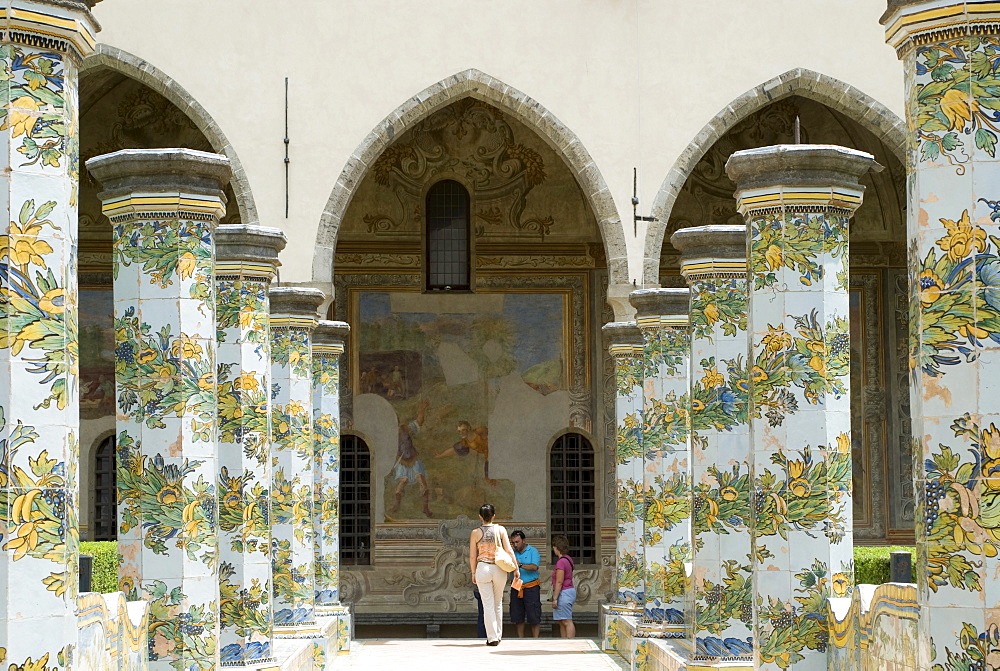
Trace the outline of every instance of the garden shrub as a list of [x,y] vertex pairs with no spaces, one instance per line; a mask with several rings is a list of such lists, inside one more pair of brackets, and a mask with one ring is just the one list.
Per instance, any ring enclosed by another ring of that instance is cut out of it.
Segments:
[[92,591],[96,592],[107,593],[118,591],[118,578],[117,574],[119,561],[116,541],[103,541],[99,542],[80,542],[80,548],[81,554],[91,555],[93,559]]
[[[890,553],[894,551],[908,551],[913,554],[915,548],[908,546],[856,546],[854,550],[855,566],[855,578],[857,584],[880,584],[888,582],[890,578]],[[916,562],[912,562],[913,572],[910,580],[915,582]]]

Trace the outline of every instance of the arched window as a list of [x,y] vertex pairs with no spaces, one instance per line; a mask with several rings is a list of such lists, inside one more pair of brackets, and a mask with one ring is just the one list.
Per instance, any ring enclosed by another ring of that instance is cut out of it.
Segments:
[[552,535],[565,534],[571,543],[571,556],[580,563],[597,563],[596,538],[597,534],[596,507],[595,457],[591,443],[583,436],[576,433],[567,433],[557,438],[550,452],[550,518],[549,527]]
[[427,290],[455,289],[466,290],[470,288],[470,197],[468,192],[458,181],[444,180],[432,185],[426,196],[426,270]]
[[360,437],[349,434],[341,436],[340,453],[341,468],[340,475],[340,561],[342,565],[370,565],[371,547],[371,505],[370,500],[371,478],[371,461],[369,447]]
[[110,436],[102,441],[97,448],[95,455],[94,484],[94,524],[93,539],[97,541],[117,540],[117,523],[116,460],[114,436]]

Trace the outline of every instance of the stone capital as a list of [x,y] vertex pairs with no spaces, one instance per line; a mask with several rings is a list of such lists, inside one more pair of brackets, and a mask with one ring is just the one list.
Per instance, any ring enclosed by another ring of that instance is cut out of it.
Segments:
[[681,252],[680,262],[682,275],[686,278],[697,276],[746,276],[747,230],[746,225],[710,225],[684,228],[675,232],[670,239],[672,245]]
[[885,29],[886,42],[895,49],[900,57],[915,46],[969,36],[1000,33],[1000,7],[994,2],[967,2],[960,0],[888,0],[887,9],[880,20]]
[[280,264],[278,260],[279,252],[283,250],[288,240],[281,229],[243,224],[222,225],[215,229],[216,257],[216,275],[225,274],[228,266],[241,268],[251,266],[269,267],[271,273]]
[[861,203],[864,187],[859,182],[859,178],[871,169],[882,170],[871,154],[846,147],[827,145],[790,144],[770,146],[735,152],[726,163],[727,174],[737,185],[738,209],[742,215],[749,211],[774,207],[835,208],[853,212]]
[[322,291],[312,288],[279,286],[271,288],[269,292],[271,315],[284,315],[309,319],[310,317],[314,322],[318,321],[317,310],[327,297]]
[[70,53],[81,59],[93,53],[97,43],[96,34],[101,27],[89,10],[98,0],[91,2],[80,0],[12,0],[4,5],[4,11],[0,17],[0,29],[4,34],[4,41],[18,43],[47,50]]
[[648,317],[669,316],[682,316],[686,318],[689,313],[690,290],[685,288],[653,288],[634,291],[629,295],[629,300],[636,311],[637,321]]
[[347,322],[337,321],[320,320],[313,332],[313,339],[312,341],[314,349],[319,349],[332,346],[342,348],[350,332],[350,326]]
[[606,342],[611,349],[617,346],[623,346],[642,347],[644,344],[644,340],[640,330],[635,322],[612,322],[605,324],[602,328],[602,333]]
[[223,216],[226,199],[223,190],[231,176],[231,169],[228,159],[222,155],[188,149],[127,149],[91,158],[86,163],[89,173],[102,183],[103,189],[99,196],[103,202],[103,212],[109,217],[129,213],[185,211]]

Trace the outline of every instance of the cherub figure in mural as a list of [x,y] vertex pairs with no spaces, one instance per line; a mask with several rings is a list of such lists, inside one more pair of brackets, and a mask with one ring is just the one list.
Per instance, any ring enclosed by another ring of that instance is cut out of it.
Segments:
[[429,401],[424,400],[419,404],[416,417],[408,422],[399,424],[397,457],[393,469],[393,476],[396,482],[394,503],[390,509],[390,513],[397,513],[400,508],[403,496],[408,485],[414,482],[418,483],[420,495],[423,501],[423,512],[428,519],[433,516],[429,504],[431,494],[426,471],[414,444],[413,437],[420,432],[425,420]]
[[497,481],[489,477],[489,460],[488,429],[485,425],[473,428],[469,421],[461,420],[456,427],[460,440],[444,451],[436,455],[436,459],[451,456],[467,456],[472,450],[483,456],[484,462],[484,481],[491,486],[496,486]]

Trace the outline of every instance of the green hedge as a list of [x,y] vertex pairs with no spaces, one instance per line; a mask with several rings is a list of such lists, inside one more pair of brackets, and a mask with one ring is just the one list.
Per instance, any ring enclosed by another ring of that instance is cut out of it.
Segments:
[[[854,548],[856,583],[881,584],[889,581],[890,552],[898,550],[914,551],[914,547],[896,546],[859,546]],[[117,544],[113,541],[105,542],[81,542],[81,553],[94,556],[92,591],[105,593],[117,591],[117,569],[118,563]],[[914,565],[914,574],[910,579],[915,582],[915,562]]]
[[[890,575],[890,552],[895,551],[908,551],[912,554],[915,548],[907,546],[859,546],[854,548],[856,584],[881,584],[889,581]],[[916,582],[916,567],[915,558],[912,563],[913,571],[911,581]]]
[[91,555],[93,559],[92,591],[104,593],[116,592],[118,588],[118,581],[117,572],[119,560],[117,550],[117,543],[113,541],[105,541],[101,542],[81,542],[80,546],[81,554]]

